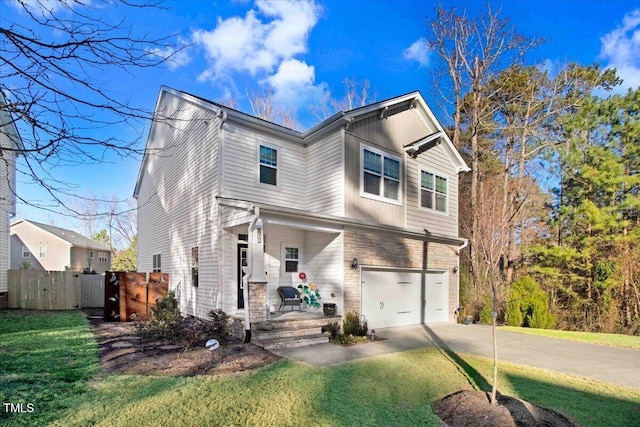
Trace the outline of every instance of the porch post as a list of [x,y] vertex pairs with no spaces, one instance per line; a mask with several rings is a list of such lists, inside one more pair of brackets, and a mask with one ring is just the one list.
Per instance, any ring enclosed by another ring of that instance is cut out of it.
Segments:
[[263,225],[262,221],[259,217],[251,233],[249,245],[251,264],[251,276],[248,282],[249,307],[244,309],[249,309],[250,322],[251,324],[262,322],[267,319],[267,287],[268,281],[265,274],[264,255],[264,242]]

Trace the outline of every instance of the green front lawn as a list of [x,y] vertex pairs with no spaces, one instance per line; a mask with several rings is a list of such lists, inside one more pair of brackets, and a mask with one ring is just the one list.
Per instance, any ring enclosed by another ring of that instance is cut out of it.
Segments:
[[617,334],[609,334],[589,332],[568,331],[545,329],[538,329],[521,327],[503,326],[498,329],[509,332],[513,332],[529,334],[562,339],[600,345],[612,346],[625,348],[640,349],[640,336],[636,336]]
[[[98,377],[96,349],[81,313],[44,313],[20,311],[0,311],[0,388],[4,402],[33,402],[36,410],[31,414],[0,414],[0,425],[110,426],[119,425],[154,426],[257,425],[263,426],[350,425],[438,425],[438,419],[431,410],[430,403],[454,391],[479,387],[487,390],[486,378],[490,378],[491,360],[465,355],[449,355],[437,349],[427,348],[358,361],[331,368],[313,368],[300,363],[283,360],[259,370],[231,375],[181,378],[111,375]],[[500,392],[557,409],[573,417],[584,426],[617,426],[640,425],[640,391],[505,363],[501,363]],[[44,344],[36,349],[26,344],[32,337]],[[51,333],[68,340],[61,346]],[[34,322],[33,317],[50,319],[42,322]]]

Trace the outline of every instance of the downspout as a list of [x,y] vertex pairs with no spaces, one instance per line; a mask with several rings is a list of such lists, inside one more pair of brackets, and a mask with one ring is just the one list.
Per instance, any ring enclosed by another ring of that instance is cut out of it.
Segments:
[[248,228],[248,233],[250,241],[247,253],[247,264],[246,285],[243,293],[244,307],[245,333],[244,343],[249,343],[251,339],[250,315],[249,310],[249,281],[252,275],[252,254],[253,250],[252,233],[260,216],[260,207],[253,207],[253,216]]
[[[469,239],[465,239],[464,243],[460,246],[457,249],[457,254],[458,258],[457,262],[458,274],[460,271],[460,261],[459,256],[460,258],[460,253],[463,249],[467,247],[469,243]],[[460,276],[458,276],[458,287],[457,298],[456,307],[460,308]]]

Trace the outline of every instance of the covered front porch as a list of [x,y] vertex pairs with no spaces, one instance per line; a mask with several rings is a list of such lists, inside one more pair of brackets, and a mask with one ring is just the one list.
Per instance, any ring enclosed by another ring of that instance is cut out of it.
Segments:
[[[291,287],[297,290],[300,285],[316,285],[320,295],[319,303],[332,303],[336,305],[337,315],[342,315],[344,298],[342,257],[343,233],[341,228],[323,225],[312,218],[264,209],[251,210],[252,204],[245,202],[229,202],[221,205],[223,233],[221,250],[223,254],[221,291],[224,311],[238,315],[243,314],[248,301],[250,310],[249,317],[252,325],[268,320],[318,316],[324,317],[322,307],[283,306],[278,287]],[[300,272],[305,272],[306,280],[300,278]],[[248,290],[248,299],[243,293]]]

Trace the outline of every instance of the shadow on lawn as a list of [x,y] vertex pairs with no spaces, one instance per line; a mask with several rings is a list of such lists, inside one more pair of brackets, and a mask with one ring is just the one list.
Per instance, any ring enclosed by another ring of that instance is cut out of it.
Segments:
[[428,325],[424,324],[423,328],[430,338],[450,361],[455,365],[461,374],[463,374],[471,386],[477,389],[486,391],[491,389],[491,383],[474,368],[469,364],[447,345]]

